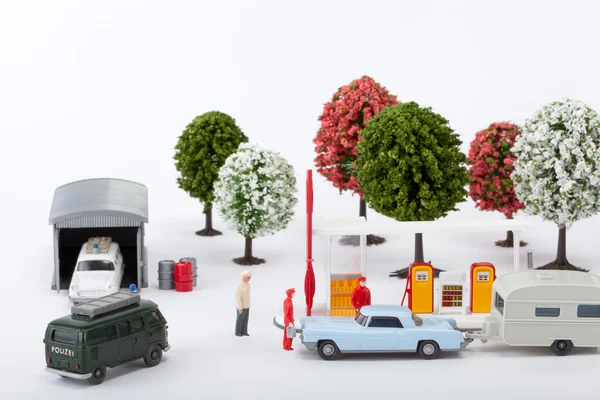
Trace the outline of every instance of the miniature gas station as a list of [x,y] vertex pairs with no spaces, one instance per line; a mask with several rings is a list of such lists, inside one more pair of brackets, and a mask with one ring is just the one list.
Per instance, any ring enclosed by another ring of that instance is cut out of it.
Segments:
[[[470,232],[512,231],[514,243],[513,250],[513,267],[515,271],[520,270],[520,233],[533,225],[531,221],[518,219],[489,221],[476,220],[470,221],[456,221],[398,222],[375,223],[368,221],[363,217],[327,218],[322,219],[313,226],[313,205],[312,170],[308,170],[306,181],[307,205],[307,261],[305,285],[306,309],[296,308],[297,329],[301,316],[339,316],[350,317],[355,315],[355,311],[350,302],[350,297],[361,276],[368,277],[367,264],[367,234],[389,235],[443,232],[451,234]],[[480,329],[484,317],[489,315],[491,306],[492,285],[496,277],[496,268],[489,262],[476,262],[472,264],[467,278],[467,272],[441,272],[436,286],[433,267],[430,263],[421,262],[410,265],[402,302],[416,314],[450,314],[456,319],[459,330]],[[332,240],[340,236],[360,236],[358,264],[353,271],[332,271]],[[325,288],[325,304],[313,305],[313,300],[315,293],[315,281],[312,254],[312,240],[314,236],[325,238],[325,252],[323,260],[325,282],[319,286]],[[276,326],[283,328],[283,314],[280,310],[273,320]]]

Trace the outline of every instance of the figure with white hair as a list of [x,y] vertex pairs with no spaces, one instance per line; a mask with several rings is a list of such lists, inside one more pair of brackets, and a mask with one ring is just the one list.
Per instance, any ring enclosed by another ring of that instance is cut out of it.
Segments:
[[244,271],[241,275],[242,277],[241,282],[238,284],[236,292],[236,301],[237,317],[235,334],[240,337],[245,336],[249,336],[248,331],[248,327],[250,303],[250,294],[251,290],[249,281],[250,281],[252,275],[251,271]]

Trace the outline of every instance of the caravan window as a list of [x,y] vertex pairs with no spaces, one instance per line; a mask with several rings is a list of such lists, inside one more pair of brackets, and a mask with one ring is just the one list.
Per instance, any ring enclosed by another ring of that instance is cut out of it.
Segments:
[[538,317],[559,317],[560,315],[560,309],[561,308],[557,307],[537,306],[535,309],[535,316]]
[[582,304],[577,306],[577,317],[582,318],[600,318],[600,305],[584,304]]
[[502,314],[504,313],[504,299],[497,293],[496,292],[495,299],[495,305],[499,312]]

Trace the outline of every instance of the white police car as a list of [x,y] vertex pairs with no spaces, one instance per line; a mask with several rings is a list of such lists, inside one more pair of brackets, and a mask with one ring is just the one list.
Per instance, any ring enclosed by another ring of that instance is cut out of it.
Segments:
[[69,297],[72,302],[77,303],[109,295],[119,291],[124,271],[123,257],[120,250],[118,243],[112,241],[110,237],[93,237],[83,244],[73,273],[69,289]]

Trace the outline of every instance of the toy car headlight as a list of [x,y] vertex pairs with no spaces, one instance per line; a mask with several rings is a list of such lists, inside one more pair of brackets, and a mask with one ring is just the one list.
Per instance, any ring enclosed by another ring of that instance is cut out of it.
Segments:
[[75,290],[77,289],[76,285],[71,285],[70,289],[74,291]]
[[109,283],[108,285],[108,289],[113,289],[113,285]]

